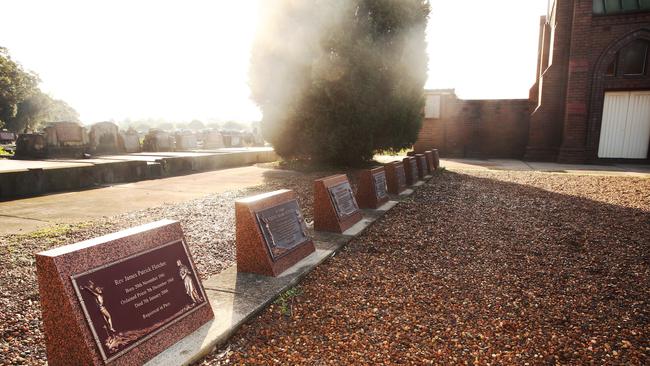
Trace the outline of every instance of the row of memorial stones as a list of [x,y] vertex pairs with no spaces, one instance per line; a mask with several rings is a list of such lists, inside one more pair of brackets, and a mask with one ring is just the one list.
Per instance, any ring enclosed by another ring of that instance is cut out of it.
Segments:
[[92,125],[88,132],[85,127],[75,122],[55,122],[45,127],[43,132],[19,134],[16,143],[16,158],[79,157],[86,153],[95,154],[131,153],[143,151],[153,152],[193,150],[199,148],[209,149],[236,146],[241,146],[245,143],[258,146],[263,146],[264,142],[257,128],[251,136],[229,135],[222,135],[218,130],[207,130],[200,133],[195,133],[188,131],[178,132],[174,134],[162,130],[152,129],[144,137],[141,145],[140,136],[135,130],[121,131],[115,123],[109,122],[100,122]]
[[[36,259],[41,305],[49,365],[94,364],[134,365],[144,363],[215,317],[187,246],[179,221],[162,220],[98,238],[37,253]],[[294,192],[290,190],[280,190],[238,200],[235,204],[236,224],[236,251],[237,271],[272,276],[277,276],[314,251],[315,247],[308,231]],[[402,161],[363,171],[360,176],[356,198],[346,175],[336,175],[316,180],[314,184],[314,230],[343,233],[362,219],[361,208],[377,208],[389,201],[389,194],[397,195],[438,168],[437,151],[428,151],[423,154],[413,154]]]

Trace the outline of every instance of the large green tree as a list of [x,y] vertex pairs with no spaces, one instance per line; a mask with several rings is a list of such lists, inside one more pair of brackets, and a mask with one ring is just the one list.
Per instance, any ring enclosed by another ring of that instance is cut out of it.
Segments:
[[262,131],[281,156],[345,165],[355,165],[371,159],[375,152],[409,147],[415,142],[422,121],[423,91],[427,70],[425,30],[431,5],[425,0],[270,0],[263,3],[261,20],[253,50],[250,73],[252,96],[263,112]]
[[79,122],[79,114],[64,101],[54,99],[41,91],[38,86],[40,80],[36,74],[24,70],[18,63],[11,59],[7,49],[0,47],[0,127],[5,127],[14,132],[22,132],[26,130],[35,130],[42,122],[74,121]]
[[4,126],[8,121],[16,117],[20,103],[35,94],[38,90],[38,84],[39,80],[36,74],[25,71],[19,64],[12,60],[6,48],[0,47],[0,127]]
[[77,112],[64,101],[54,99],[38,90],[30,96],[18,103],[16,116],[8,118],[5,124],[9,130],[17,132],[22,132],[26,130],[34,130],[40,125],[46,122],[59,122],[63,121],[70,122],[79,122],[79,116]]

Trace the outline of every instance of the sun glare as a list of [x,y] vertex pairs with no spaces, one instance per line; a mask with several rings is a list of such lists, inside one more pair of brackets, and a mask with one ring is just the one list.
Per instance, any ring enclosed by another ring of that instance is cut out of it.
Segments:
[[[8,48],[13,58],[41,76],[43,90],[68,103],[78,110],[84,123],[108,120],[163,118],[169,120],[257,120],[261,118],[260,110],[249,100],[248,71],[250,50],[257,23],[258,0],[236,1],[131,1],[117,0],[109,2],[18,0],[2,4],[8,15],[0,24],[0,46]],[[528,89],[533,83],[537,45],[538,18],[546,11],[546,0],[471,1],[455,2],[433,0],[428,37],[430,58],[428,88],[455,87],[460,96],[472,98],[495,98],[526,97]]]

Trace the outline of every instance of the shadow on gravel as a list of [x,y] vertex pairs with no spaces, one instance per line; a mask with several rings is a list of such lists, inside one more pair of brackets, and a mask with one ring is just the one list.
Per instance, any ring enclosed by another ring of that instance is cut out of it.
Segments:
[[[650,203],[646,193],[650,191],[650,180],[616,177],[609,178],[503,172],[439,173],[333,258],[307,276],[301,285],[304,294],[294,300],[294,315],[289,321],[270,308],[254,319],[231,339],[233,363],[275,361],[302,365],[317,362],[359,363],[374,360],[381,363],[496,364],[648,364],[650,350],[647,343],[650,320]],[[301,345],[299,353],[288,352],[296,343]]]

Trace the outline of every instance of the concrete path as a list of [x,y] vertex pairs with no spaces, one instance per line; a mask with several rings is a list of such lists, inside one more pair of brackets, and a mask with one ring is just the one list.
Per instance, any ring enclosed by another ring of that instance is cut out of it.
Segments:
[[263,183],[264,173],[271,170],[254,166],[242,167],[139,182],[113,185],[95,189],[54,194],[5,202],[0,202],[0,235],[28,233],[56,223],[69,223],[80,222],[161,205],[167,203],[177,203],[229,190],[254,186]]
[[627,176],[650,177],[650,165],[632,164],[610,164],[606,165],[586,164],[563,164],[548,162],[533,162],[509,159],[441,159],[441,165],[449,170],[466,169],[493,170],[536,171],[541,172],[594,175]]
[[[441,166],[449,170],[464,170],[468,169],[477,170],[502,170],[525,171],[533,171],[555,173],[594,175],[625,176],[634,176],[650,178],[650,165],[636,164],[604,164],[600,165],[592,164],[563,164],[548,162],[532,162],[513,159],[489,159],[445,158],[441,160]],[[374,159],[385,164],[392,161],[402,160],[407,155],[377,155]]]

